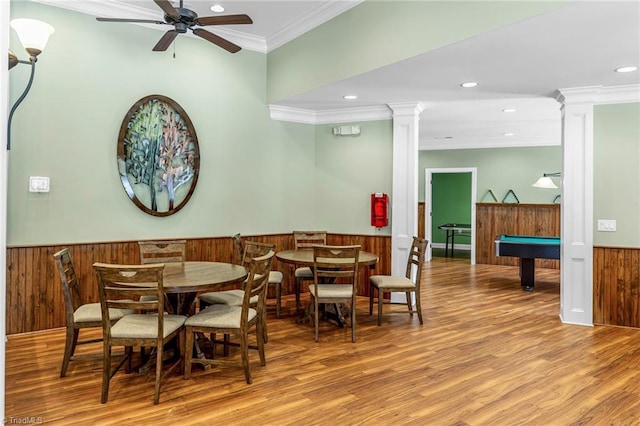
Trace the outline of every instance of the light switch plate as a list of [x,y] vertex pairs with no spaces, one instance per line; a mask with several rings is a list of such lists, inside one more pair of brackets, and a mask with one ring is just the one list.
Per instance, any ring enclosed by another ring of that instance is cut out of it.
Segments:
[[50,177],[34,176],[29,177],[29,192],[49,192],[50,186]]
[[607,232],[615,232],[616,230],[616,220],[603,220],[599,219],[597,222],[597,227],[598,231]]

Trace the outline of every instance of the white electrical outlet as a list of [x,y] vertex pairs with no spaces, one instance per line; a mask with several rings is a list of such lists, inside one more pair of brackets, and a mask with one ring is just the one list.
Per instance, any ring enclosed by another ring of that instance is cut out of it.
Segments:
[[603,220],[599,219],[597,223],[597,227],[598,231],[607,232],[615,232],[616,230],[616,220]]

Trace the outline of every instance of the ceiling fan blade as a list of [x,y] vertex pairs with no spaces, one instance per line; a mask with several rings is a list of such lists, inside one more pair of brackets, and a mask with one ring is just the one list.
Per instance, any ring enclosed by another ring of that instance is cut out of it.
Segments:
[[152,50],[155,51],[166,51],[167,49],[178,35],[179,33],[178,31],[174,30],[168,30],[163,36],[154,47]]
[[97,17],[96,19],[97,21],[106,22],[118,22],[139,23],[144,23],[163,24],[167,24],[166,22],[162,21],[155,20],[137,19],[115,18],[107,18]]
[[178,18],[180,15],[178,11],[174,8],[168,0],[154,0],[154,1],[164,12],[167,15],[174,18]]
[[193,33],[198,36],[230,52],[231,53],[235,53],[242,49],[237,45],[208,31],[200,28],[195,28],[197,29],[193,29]]
[[252,24],[253,22],[249,16],[245,14],[235,14],[237,15],[216,16],[200,17],[195,20],[196,24],[203,26],[212,25],[220,25],[243,24]]

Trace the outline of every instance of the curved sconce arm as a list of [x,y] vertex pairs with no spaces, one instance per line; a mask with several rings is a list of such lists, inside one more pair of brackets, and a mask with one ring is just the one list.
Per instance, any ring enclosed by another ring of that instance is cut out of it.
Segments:
[[32,57],[31,62],[19,60],[18,63],[27,64],[31,64],[31,72],[29,80],[27,85],[25,89],[21,95],[14,104],[11,109],[8,117],[7,132],[7,150],[10,150],[11,142],[11,125],[13,116],[15,111],[27,95],[32,85],[34,79],[35,71],[35,65],[38,58]]

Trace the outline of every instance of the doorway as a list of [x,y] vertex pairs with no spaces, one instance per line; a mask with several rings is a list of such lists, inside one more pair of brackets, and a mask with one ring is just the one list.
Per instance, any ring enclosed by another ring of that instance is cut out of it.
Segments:
[[[462,196],[465,210],[467,206],[469,210],[470,240],[470,261],[471,265],[475,265],[476,255],[476,204],[477,182],[477,168],[472,167],[468,168],[429,168],[425,169],[425,216],[424,220],[425,226],[425,238],[429,241],[433,243],[434,207],[434,191],[437,195],[439,187],[433,188],[434,174],[457,174],[461,177],[465,174],[470,174],[470,190],[463,190],[464,194],[455,194],[459,200]],[[429,244],[427,251],[427,260],[432,260],[432,244]],[[438,226],[451,221],[447,219],[438,219],[436,216],[436,220],[444,222],[434,224]],[[436,204],[435,209],[439,208]],[[455,233],[460,231],[451,231]]]

